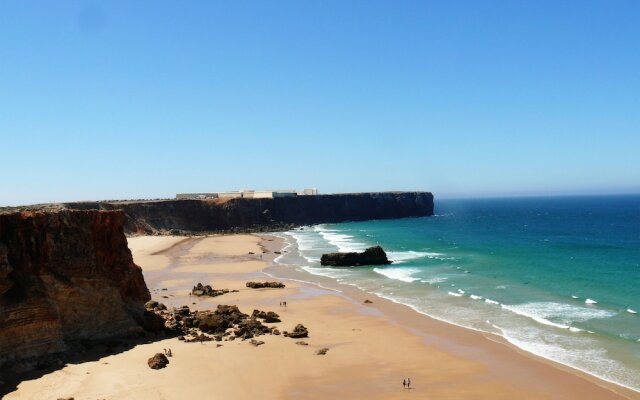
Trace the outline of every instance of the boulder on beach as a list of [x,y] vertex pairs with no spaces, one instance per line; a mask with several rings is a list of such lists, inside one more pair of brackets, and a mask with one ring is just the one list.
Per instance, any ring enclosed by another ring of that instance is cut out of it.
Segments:
[[330,266],[349,266],[372,265],[385,265],[393,263],[388,259],[384,250],[379,245],[374,247],[371,247],[360,253],[354,252],[333,253],[323,254],[321,257],[321,265]]
[[284,336],[292,338],[301,338],[308,337],[308,329],[301,324],[298,324],[298,326],[297,324],[292,332],[286,332],[285,331]]
[[169,364],[169,360],[168,359],[164,354],[160,353],[156,353],[154,356],[148,359],[148,364],[150,368],[155,369],[160,369],[166,367],[167,364]]

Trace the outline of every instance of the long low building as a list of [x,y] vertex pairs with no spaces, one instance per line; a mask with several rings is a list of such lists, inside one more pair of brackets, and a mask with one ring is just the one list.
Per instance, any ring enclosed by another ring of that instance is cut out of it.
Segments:
[[217,197],[219,197],[218,193],[180,193],[175,195],[177,200],[194,199],[198,200],[219,198]]
[[176,195],[176,200],[197,200],[221,198],[221,199],[238,198],[268,198],[291,197],[299,195],[295,190],[288,190],[276,190],[258,191],[250,190],[232,191],[212,193],[180,193]]

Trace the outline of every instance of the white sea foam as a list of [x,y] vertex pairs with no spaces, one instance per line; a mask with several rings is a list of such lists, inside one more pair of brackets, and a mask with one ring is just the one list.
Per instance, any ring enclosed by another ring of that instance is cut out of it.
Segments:
[[314,230],[320,234],[324,240],[325,240],[330,244],[337,247],[340,252],[357,252],[364,251],[368,245],[355,241],[353,236],[343,233],[339,231],[327,229],[322,225],[314,226]]
[[373,271],[377,273],[385,276],[388,278],[405,282],[414,282],[420,279],[411,276],[419,271],[419,269],[413,268],[374,268]]
[[574,295],[570,296],[574,299],[578,299],[579,297]]
[[461,293],[453,292],[449,291],[448,294],[452,296],[458,297],[462,297],[463,295]]
[[442,283],[446,281],[447,281],[448,278],[444,277],[436,277],[432,278],[426,279],[419,281],[423,283],[433,284]]
[[[520,327],[516,330],[512,330],[501,328],[502,335],[507,341],[524,350],[534,354],[574,368],[578,370],[598,377],[607,381],[615,383],[630,389],[638,391],[638,383],[636,371],[630,369],[626,366],[617,361],[609,359],[606,350],[596,345],[585,336],[571,340],[570,338],[543,332],[534,328],[524,329]],[[632,382],[630,386],[627,382]]]
[[627,307],[626,312],[633,314],[637,314],[637,311],[636,311],[632,309],[628,308]]
[[443,254],[441,253],[420,251],[388,251],[387,254],[390,260],[397,264],[403,263],[411,260],[423,258],[438,259],[442,259]]
[[459,292],[457,293],[464,294],[465,294],[465,291],[461,289],[456,290]]
[[587,298],[585,301],[586,304],[597,304],[598,302],[594,300]]
[[483,298],[482,296],[478,296],[478,295],[471,294],[470,297],[471,299],[476,300],[482,300]]
[[516,305],[507,305],[503,304],[501,307],[516,314],[529,318],[541,324],[569,330],[573,332],[582,331],[577,328],[571,326],[573,322],[582,322],[593,319],[601,319],[611,317],[614,313],[604,310],[600,310],[567,304],[551,302],[533,302]]
[[346,269],[340,269],[325,267],[319,267],[303,266],[302,269],[314,275],[324,276],[335,279],[339,281],[350,275],[350,271]]
[[500,304],[499,302],[492,300],[488,298],[485,298],[485,302],[489,304],[493,304],[496,305]]

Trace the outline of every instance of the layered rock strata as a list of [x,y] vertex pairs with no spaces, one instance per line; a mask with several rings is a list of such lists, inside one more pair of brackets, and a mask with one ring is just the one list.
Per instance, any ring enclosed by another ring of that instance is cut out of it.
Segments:
[[0,368],[10,364],[12,370],[27,369],[43,357],[66,352],[77,342],[98,341],[141,332],[146,321],[144,303],[151,299],[140,268],[134,264],[124,233],[125,214],[120,211],[79,211],[64,210],[55,212],[0,212]]

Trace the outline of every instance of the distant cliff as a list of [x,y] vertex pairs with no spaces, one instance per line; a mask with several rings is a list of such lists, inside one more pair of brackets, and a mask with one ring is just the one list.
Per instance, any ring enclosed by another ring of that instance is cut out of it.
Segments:
[[124,213],[120,211],[79,211],[63,210],[52,212],[25,211],[0,213],[0,369],[10,365],[9,370],[23,369],[29,362],[45,356],[67,351],[76,341],[97,341],[142,331],[139,323],[144,320],[144,304],[150,297],[140,268],[134,264],[124,233]]
[[242,198],[222,200],[184,200],[68,203],[61,205],[70,209],[98,209],[107,210],[122,209],[126,216],[125,229],[127,233],[165,233],[170,231],[203,232],[258,231],[262,230],[285,229],[291,226],[321,223],[328,223],[423,216],[433,215],[433,194],[426,192],[385,192],[381,193],[362,193],[287,197],[268,199],[254,199]]

